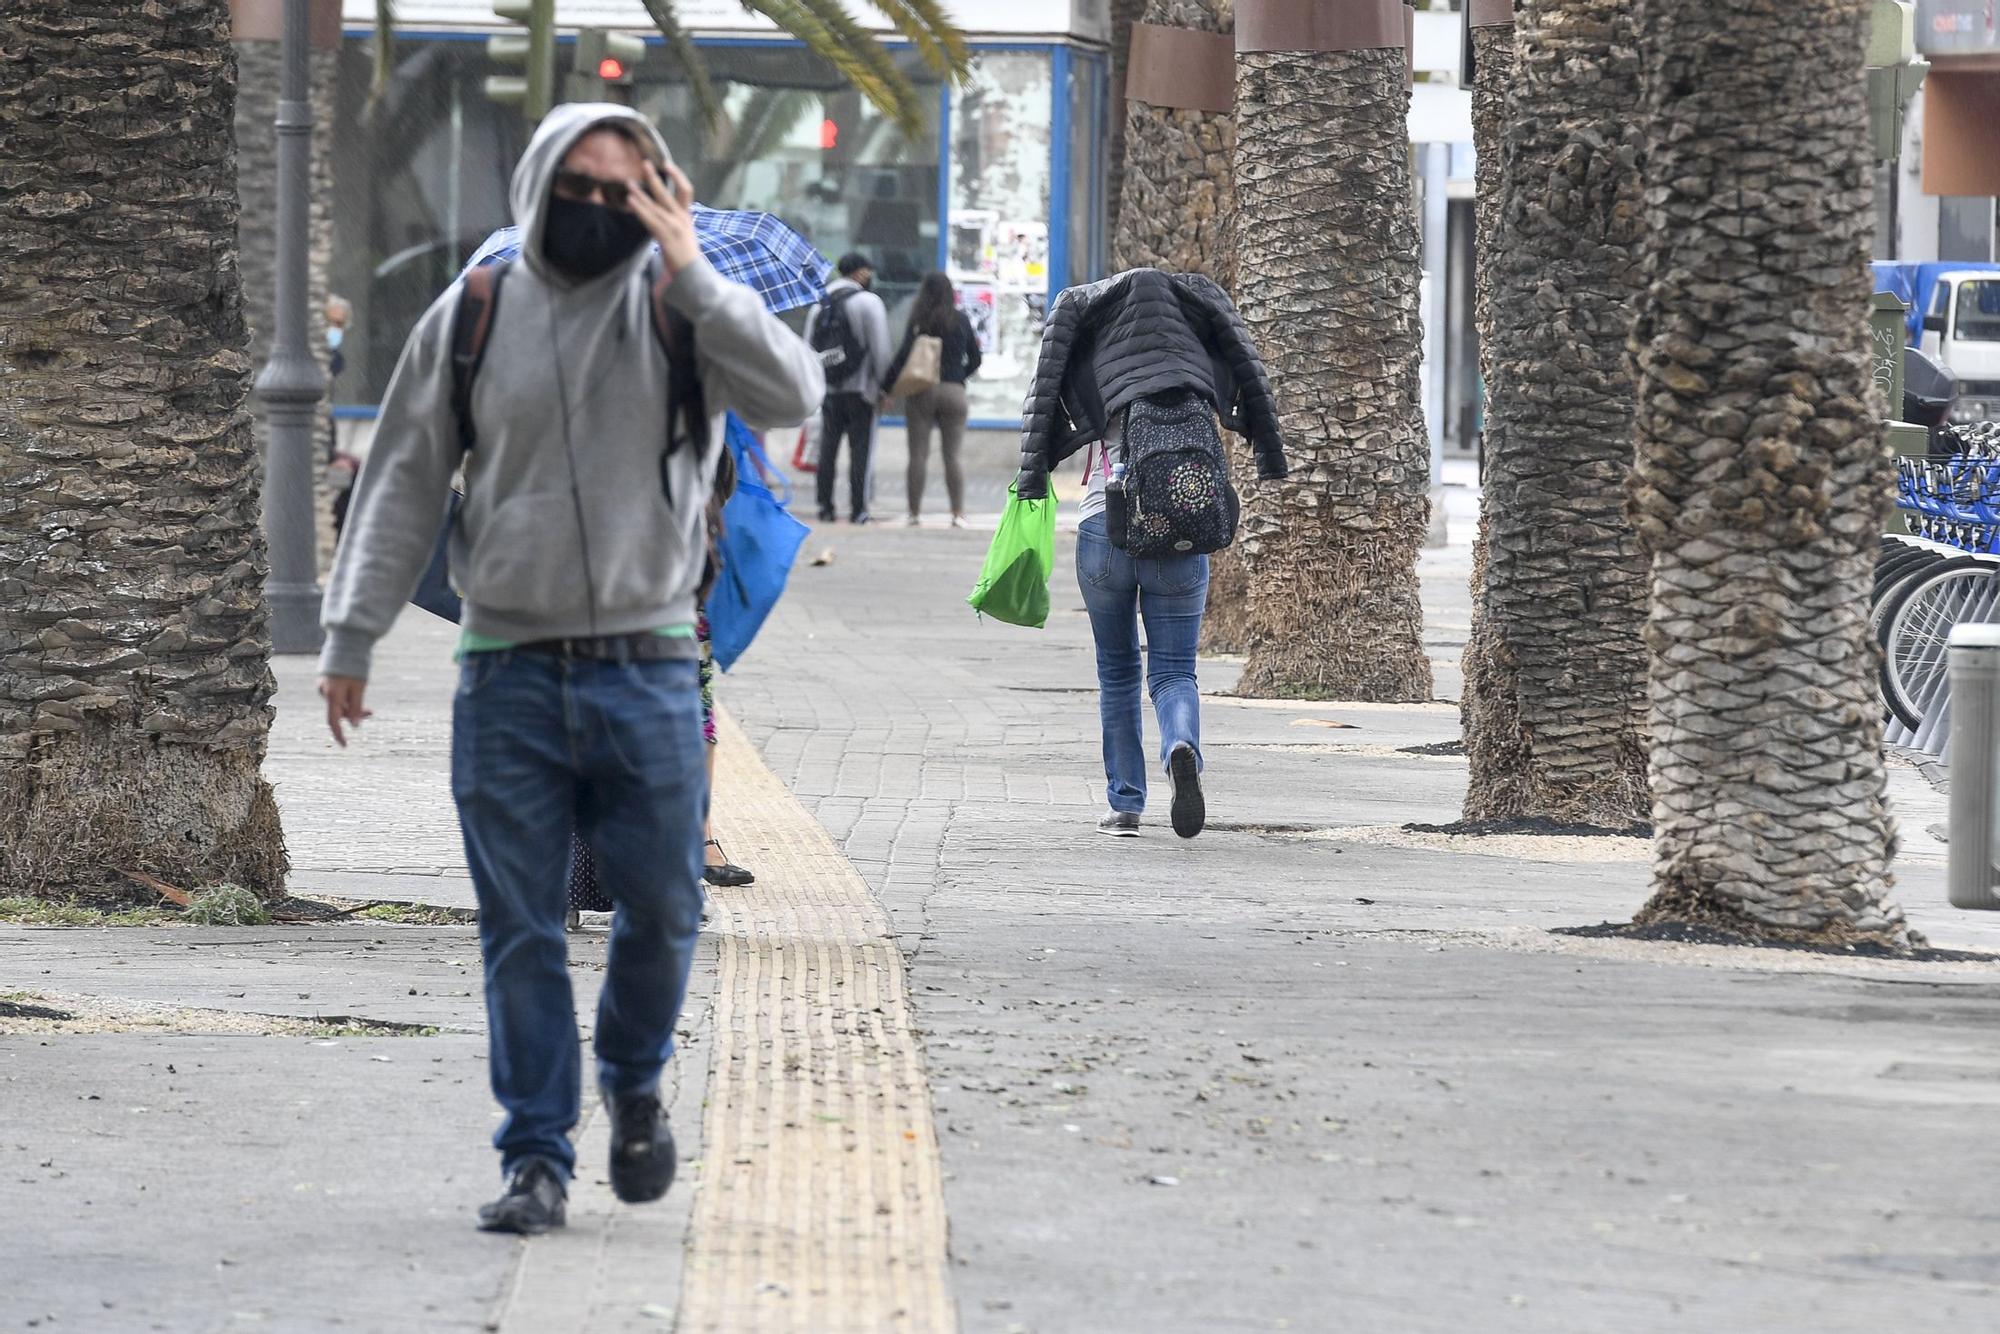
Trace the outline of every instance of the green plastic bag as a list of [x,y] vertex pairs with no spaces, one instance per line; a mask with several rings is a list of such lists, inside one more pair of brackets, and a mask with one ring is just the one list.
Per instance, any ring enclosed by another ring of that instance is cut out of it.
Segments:
[[1041,500],[1020,500],[1010,483],[1008,499],[977,584],[967,601],[979,613],[1016,625],[1039,628],[1045,624],[1051,607],[1048,586],[1053,566],[1056,501],[1053,493]]

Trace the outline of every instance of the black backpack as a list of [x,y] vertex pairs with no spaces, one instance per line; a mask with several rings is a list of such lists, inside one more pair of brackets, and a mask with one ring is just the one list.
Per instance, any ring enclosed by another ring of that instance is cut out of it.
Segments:
[[1210,405],[1196,393],[1159,394],[1140,399],[1128,408],[1124,437],[1125,549],[1136,558],[1161,558],[1213,552],[1232,543],[1239,516],[1239,499],[1229,479],[1227,460]]
[[[669,365],[667,446],[661,461],[661,480],[670,508],[673,502],[666,461],[684,440],[705,451],[709,422],[694,352],[695,329],[687,318],[664,301],[669,279],[664,274],[649,283],[652,327]],[[451,401],[462,455],[477,444],[471,406],[474,382],[481,364],[511,261],[501,261],[466,272],[451,328]],[[463,503],[463,495],[453,488],[431,558],[411,602],[455,624],[461,617],[461,600],[449,582],[449,537]],[[685,430],[676,434],[672,424],[678,415]]]
[[864,355],[864,348],[844,309],[845,303],[860,292],[856,289],[829,295],[818,307],[809,344],[819,356],[829,379],[846,376],[861,365]]

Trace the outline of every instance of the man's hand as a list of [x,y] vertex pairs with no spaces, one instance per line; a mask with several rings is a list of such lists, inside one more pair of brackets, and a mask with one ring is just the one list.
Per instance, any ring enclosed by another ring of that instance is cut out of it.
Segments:
[[363,708],[363,699],[366,686],[366,679],[328,675],[320,678],[319,691],[326,702],[328,726],[336,743],[344,748],[347,743],[342,724],[352,724],[357,730],[365,718],[372,716],[372,711]]
[[688,178],[676,167],[669,164],[664,179],[658,168],[649,160],[643,164],[643,179],[629,182],[631,210],[640,218],[659,245],[670,275],[677,274],[692,265],[700,256],[692,215],[693,190]]

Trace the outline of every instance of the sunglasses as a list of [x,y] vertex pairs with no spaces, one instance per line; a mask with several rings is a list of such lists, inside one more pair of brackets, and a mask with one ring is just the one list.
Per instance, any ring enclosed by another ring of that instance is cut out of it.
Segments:
[[625,208],[632,192],[629,186],[621,182],[602,180],[586,173],[561,168],[554,175],[554,191],[569,200],[588,201],[594,196],[601,197],[604,204],[615,209]]

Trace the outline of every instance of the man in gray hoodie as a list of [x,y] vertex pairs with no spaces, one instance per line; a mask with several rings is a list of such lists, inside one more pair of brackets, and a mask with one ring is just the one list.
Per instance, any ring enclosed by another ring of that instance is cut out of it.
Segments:
[[[563,1224],[579,1103],[578,1044],[566,958],[564,885],[571,828],[590,844],[601,883],[618,905],[595,1032],[598,1081],[611,1119],[611,1184],[626,1202],[655,1200],[671,1185],[676,1157],[657,1092],[687,982],[701,910],[702,826],[708,799],[697,685],[696,590],[705,562],[704,512],[729,408],[755,427],[792,425],[817,409],[825,387],[818,359],[745,288],[722,279],[698,253],[689,187],[653,126],[624,106],[559,106],[544,119],[513,176],[512,203],[524,245],[491,306],[480,371],[471,381],[468,453],[454,405],[453,330],[463,283],[446,292],[416,324],[390,384],[325,599],[321,688],[335,741],[360,723],[372,649],[417,586],[462,461],[466,496],[451,535],[451,564],[464,607],[453,724],[452,786],[479,901],[493,1090],[506,1115],[495,1136],[507,1189],[479,1215],[488,1230],[534,1233]],[[709,416],[703,433],[670,400],[668,360],[653,326],[654,287],[693,328],[693,360]]]

